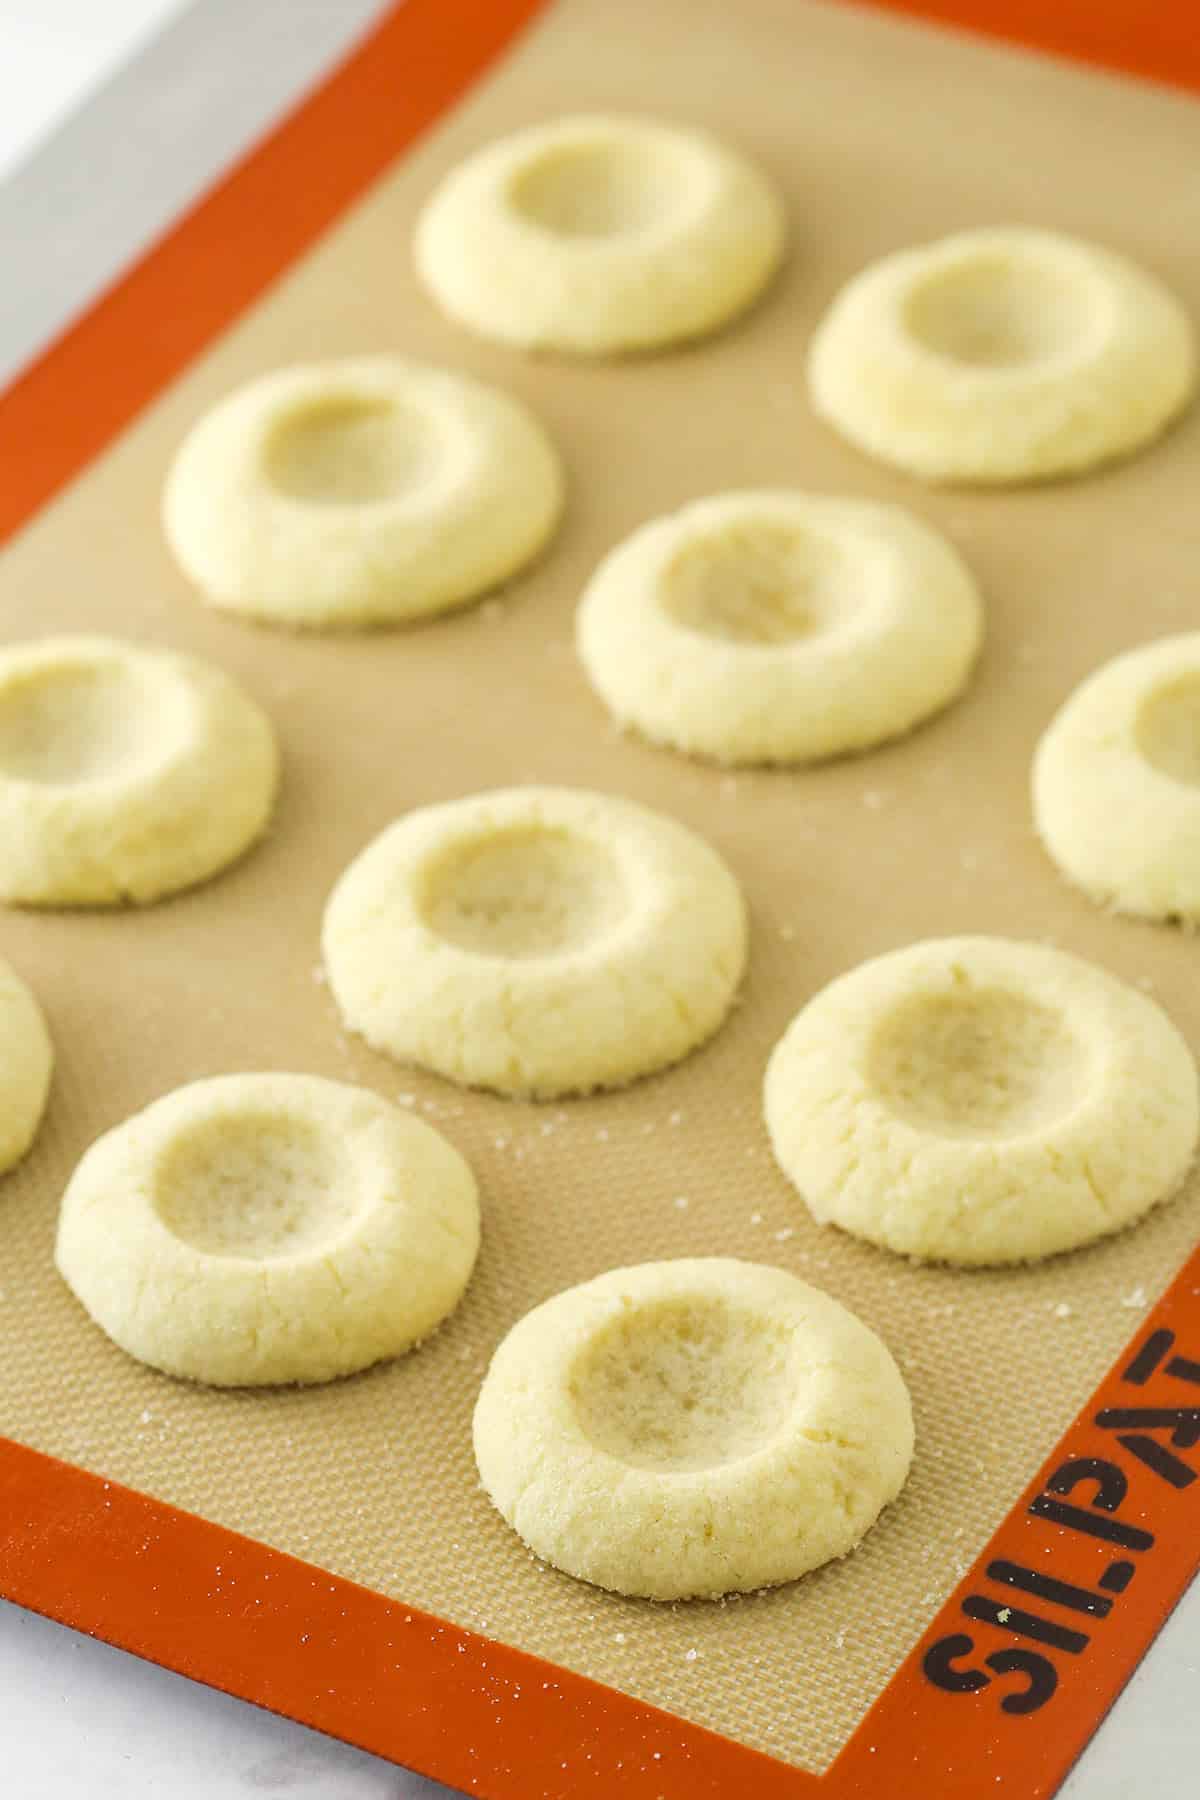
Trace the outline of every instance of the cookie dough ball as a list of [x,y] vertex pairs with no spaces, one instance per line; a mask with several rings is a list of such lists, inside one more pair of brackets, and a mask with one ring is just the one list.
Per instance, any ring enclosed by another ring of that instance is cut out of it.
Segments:
[[982,634],[982,606],[973,579],[949,543],[905,511],[888,506],[783,491],[732,493],[698,501],[643,527],[608,555],[592,578],[579,608],[576,641],[590,680],[619,721],[677,749],[734,764],[803,762],[863,749],[908,730],[956,696],[967,682]]
[[258,379],[231,394],[195,425],[174,458],[164,493],[164,526],[169,543],[184,571],[213,605],[281,626],[313,629],[396,624],[456,608],[514,575],[543,548],[560,519],[564,482],[556,452],[530,412],[500,391],[456,374],[386,355],[286,368]]
[[1196,379],[1195,333],[1180,305],[1154,277],[1110,251],[1050,232],[1015,227],[966,232],[885,258],[856,277],[838,296],[811,343],[809,375],[813,405],[839,432],[866,453],[927,480],[985,484],[1015,483],[1068,475],[1129,454],[1159,435],[1190,398]]
[[219,1386],[321,1382],[405,1351],[431,1332],[456,1306],[471,1274],[480,1237],[476,1183],[464,1159],[431,1127],[366,1090],[306,1075],[238,1074],[195,1082],[170,1093],[93,1143],[78,1166],[63,1197],[56,1251],[59,1270],[93,1320],[129,1355],[169,1374]]
[[0,960],[0,1174],[7,1171],[20,1161],[32,1144],[44,1110],[53,1067],[53,1048],[45,1022],[33,993],[8,964]]
[[239,858],[266,828],[278,783],[278,754],[270,723],[255,702],[225,673],[198,659],[82,635],[45,639],[0,650],[0,899],[23,905],[108,905],[149,902],[201,882]]
[[615,1270],[555,1296],[522,1318],[495,1351],[473,1417],[475,1453],[483,1485],[500,1513],[534,1552],[564,1572],[618,1593],[664,1600],[709,1597],[783,1583],[853,1549],[906,1480],[913,1448],[913,1420],[905,1383],[881,1339],[834,1299],[782,1270],[730,1259],[664,1261]]
[[519,346],[594,355],[649,348],[708,334],[751,305],[781,260],[785,229],[781,202],[762,172],[708,134],[635,118],[587,114],[529,128],[487,146],[449,174],[426,205],[417,226],[415,250],[418,272],[444,311],[475,332]]
[[1003,1264],[1040,1258],[1090,1242],[1133,1222],[1179,1186],[1195,1150],[1198,1126],[1197,1072],[1186,1043],[1159,1007],[1109,974],[1059,950],[997,938],[965,937],[923,942],[869,961],[831,983],[802,1010],[772,1054],[765,1080],[766,1119],[775,1155],[816,1219],[911,1257],[962,1264]]
[[518,1096],[547,1097],[621,1085],[679,1060],[715,1032],[732,1003],[746,960],[746,920],[739,885],[717,854],[682,825],[628,801],[590,792],[533,787],[495,791],[414,811],[390,826],[350,866],[330,897],[322,940],[330,984],[344,1020],[375,1048],[469,1085]]
[[1123,913],[1200,923],[1200,632],[1162,639],[1117,657],[1091,675],[1068,699],[1040,741],[1033,764],[1033,803],[1036,828],[1047,850],[1064,875],[1094,899]]

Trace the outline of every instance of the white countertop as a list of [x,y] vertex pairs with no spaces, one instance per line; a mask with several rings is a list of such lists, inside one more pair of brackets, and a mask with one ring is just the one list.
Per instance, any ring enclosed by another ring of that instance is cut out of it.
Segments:
[[[0,0],[0,358],[0,379],[23,363],[331,62],[381,8],[380,0],[176,0]],[[0,1601],[0,1735],[5,1757],[4,1792],[20,1800],[239,1800],[270,1793],[340,1800],[432,1800],[451,1791]],[[1195,1697],[1200,1668],[1200,1587],[1197,1582],[1178,1609],[1065,1786],[1061,1800],[1192,1800],[1198,1785],[1200,1718]]]

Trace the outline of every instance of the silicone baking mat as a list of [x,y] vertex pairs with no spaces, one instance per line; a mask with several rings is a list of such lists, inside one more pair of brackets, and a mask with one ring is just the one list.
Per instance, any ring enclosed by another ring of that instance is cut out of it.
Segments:
[[[335,122],[369,136],[392,81],[447,94],[469,72],[452,13],[414,5],[407,61],[383,32],[356,62],[358,109],[325,94],[324,139],[295,121],[143,268],[129,367],[88,360],[88,326],[6,403],[13,521],[54,461],[85,460],[100,433],[269,277],[257,240],[278,231],[285,262],[323,215],[338,221],[12,541],[0,572],[4,635],[91,628],[209,655],[239,676],[273,713],[287,756],[282,805],[268,842],[219,882],[141,914],[6,914],[0,946],[43,998],[60,1054],[52,1104],[38,1144],[0,1199],[0,1427],[17,1443],[247,1534],[250,1546],[13,1452],[0,1589],[159,1655],[171,1573],[212,1628],[212,1654],[163,1658],[485,1793],[574,1793],[603,1772],[603,1719],[634,1734],[629,1791],[696,1793],[699,1737],[505,1652],[511,1645],[779,1760],[746,1759],[761,1785],[830,1766],[919,1638],[933,1692],[955,1694],[943,1739],[987,1715],[1025,1730],[1015,1769],[1052,1698],[1064,1744],[1087,1727],[1192,1566],[1181,1538],[1191,1472],[1174,1450],[1174,1480],[1136,1449],[1085,1505],[1071,1459],[1036,1518],[1075,1531],[1073,1554],[1158,1551],[1156,1580],[1086,1569],[1095,1642],[1052,1592],[1048,1627],[983,1592],[944,1629],[931,1623],[1196,1242],[1195,1186],[1126,1236],[1034,1270],[970,1274],[915,1268],[813,1224],[770,1160],[758,1110],[762,1065],[793,1012],[826,980],[869,955],[929,934],[987,930],[1056,941],[1156,993],[1200,1049],[1194,943],[1176,932],[1111,919],[1063,886],[1032,840],[1027,801],[1028,756],[1049,714],[1085,671],[1126,646],[1194,623],[1196,415],[1137,461],[1082,482],[1006,494],[931,492],[863,461],[813,420],[804,398],[803,355],[812,326],[842,281],[876,255],[963,226],[1004,219],[1059,227],[1112,244],[1157,270],[1200,317],[1200,194],[1179,179],[1200,157],[1200,111],[1190,99],[834,6],[571,0],[548,11],[416,146],[368,187],[327,135]],[[619,1262],[709,1252],[761,1258],[815,1279],[883,1333],[914,1391],[920,1445],[910,1485],[853,1557],[785,1589],[721,1604],[658,1608],[599,1593],[537,1565],[491,1511],[474,1478],[468,1419],[487,1356],[512,1321],[547,1294]],[[316,962],[321,907],[340,869],[397,812],[487,786],[546,780],[630,794],[691,824],[726,854],[750,899],[754,944],[744,1002],[710,1046],[673,1072],[620,1094],[544,1108],[510,1104],[398,1069],[342,1034]],[[358,1080],[420,1109],[472,1158],[483,1187],[485,1250],[463,1307],[419,1354],[319,1390],[220,1394],[167,1381],[126,1360],[86,1321],[50,1264],[57,1196],[92,1137],[177,1083],[223,1070],[275,1066]],[[725,774],[618,735],[585,684],[571,645],[573,607],[595,560],[638,523],[692,497],[732,487],[787,484],[903,502],[959,543],[987,594],[990,640],[963,703],[900,745],[812,771]],[[239,380],[295,359],[387,348],[471,371],[528,400],[563,448],[572,497],[563,533],[536,570],[481,606],[409,632],[305,639],[251,628],[206,613],[167,558],[156,521],[163,467],[188,423]],[[708,344],[597,366],[520,357],[456,331],[416,286],[408,251],[414,214],[438,175],[478,142],[531,119],[612,107],[705,124],[761,160],[786,192],[794,238],[787,268],[752,315]],[[317,1573],[349,1578],[413,1611],[355,1602],[375,1688],[405,1622],[422,1635],[394,1664],[434,1697],[404,1702],[390,1734],[316,1695],[322,1654],[302,1620],[354,1591]],[[1199,1366],[1168,1346],[1154,1317],[1154,1431]],[[153,1580],[97,1582],[137,1520],[165,1559]],[[1174,1299],[1181,1351],[1200,1356],[1196,1306],[1184,1284]],[[265,1660],[253,1607],[298,1630]],[[51,1596],[71,1567],[91,1594],[82,1612]],[[592,1766],[554,1774],[556,1737]],[[467,1663],[442,1677],[437,1632]],[[497,45],[527,7],[489,17]],[[1145,1525],[1173,1506],[1167,1550]]]

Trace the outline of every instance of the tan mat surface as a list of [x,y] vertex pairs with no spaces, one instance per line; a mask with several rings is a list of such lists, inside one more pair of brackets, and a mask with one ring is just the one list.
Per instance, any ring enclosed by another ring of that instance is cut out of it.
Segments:
[[[926,491],[860,460],[809,417],[800,364],[811,327],[837,286],[869,257],[949,229],[1002,219],[1053,224],[1111,243],[1160,271],[1200,315],[1200,191],[1181,177],[1200,162],[1200,109],[1192,102],[845,10],[767,0],[700,8],[691,0],[570,0],[69,493],[19,539],[0,572],[0,627],[7,638],[86,626],[205,653],[242,677],[278,720],[288,763],[274,834],[243,866],[201,891],[135,916],[3,915],[0,944],[46,1003],[60,1065],[41,1143],[0,1192],[0,1430],[814,1768],[832,1758],[873,1696],[1193,1244],[1199,1215],[1194,1191],[1118,1241],[1028,1273],[924,1272],[814,1226],[770,1160],[758,1111],[761,1068],[784,1024],[818,985],[869,954],[927,935],[976,929],[1050,938],[1152,988],[1200,1047],[1196,943],[1173,931],[1111,920],[1066,889],[1033,843],[1026,804],[1027,758],[1048,714],[1083,672],[1122,647],[1196,622],[1198,417],[1127,468],[1070,485],[989,497]],[[514,1318],[554,1290],[624,1260],[715,1252],[772,1260],[822,1283],[887,1336],[913,1384],[920,1445],[909,1488],[852,1559],[766,1597],[664,1610],[599,1594],[534,1565],[476,1488],[467,1425],[485,1359]],[[321,905],[339,870],[387,820],[414,804],[530,779],[626,792],[679,817],[711,838],[743,879],[754,921],[746,1002],[709,1048],[674,1072],[617,1096],[539,1109],[478,1097],[400,1070],[343,1037],[315,968]],[[486,1247],[464,1306],[438,1338],[409,1359],[316,1392],[212,1393],[169,1382],[130,1363],[86,1321],[50,1264],[56,1202],[74,1161],[93,1136],[175,1084],[220,1070],[306,1069],[412,1095],[473,1160],[483,1183]],[[615,735],[574,661],[570,625],[579,588],[601,552],[638,522],[692,496],[758,482],[901,499],[957,539],[986,587],[991,637],[975,688],[953,712],[893,749],[807,773],[723,774]],[[528,399],[561,442],[573,482],[567,527],[541,567],[494,604],[401,635],[299,640],[223,620],[202,609],[168,559],[157,528],[158,489],[168,453],[199,410],[240,379],[292,358],[389,347],[474,371]],[[444,167],[494,132],[568,109],[603,105],[704,122],[760,157],[788,191],[795,249],[784,276],[745,323],[704,347],[606,367],[528,360],[472,340],[442,321],[414,283],[407,248],[415,208]]]

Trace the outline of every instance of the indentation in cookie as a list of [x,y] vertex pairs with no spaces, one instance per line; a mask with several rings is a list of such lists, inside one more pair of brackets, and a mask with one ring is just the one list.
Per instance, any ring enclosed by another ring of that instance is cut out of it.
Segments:
[[114,660],[81,658],[19,670],[0,686],[0,770],[8,777],[45,786],[66,786],[126,776],[157,759],[176,734],[166,696],[158,692],[137,668]]
[[272,484],[288,496],[310,505],[369,505],[392,500],[425,482],[437,459],[437,448],[429,422],[415,409],[372,397],[327,397],[293,412],[275,425],[265,455]]
[[272,1258],[316,1251],[340,1238],[357,1212],[356,1194],[342,1148],[308,1120],[284,1112],[215,1116],[192,1126],[169,1144],[156,1169],[154,1205],[168,1231],[200,1251],[217,1256]]
[[1058,1011],[1034,999],[997,988],[964,986],[960,992],[917,993],[894,1008],[876,1030],[868,1052],[868,1077],[891,1110],[920,1127],[941,1135],[1003,1139],[1023,1135],[1045,1128],[1073,1108],[1087,1086],[1087,1054]]
[[1189,674],[1153,689],[1139,707],[1134,726],[1135,741],[1142,756],[1160,772],[1183,784],[1200,785],[1200,674]]
[[507,194],[512,207],[530,223],[559,237],[600,238],[644,232],[661,224],[687,204],[687,184],[681,158],[665,144],[648,144],[631,136],[623,140],[605,138],[544,148],[513,175]]
[[772,522],[748,522],[717,527],[697,535],[680,550],[664,570],[661,585],[662,603],[674,620],[703,635],[742,645],[783,644],[814,636],[848,619],[859,604],[840,548],[827,538]]
[[705,1469],[740,1461],[768,1445],[785,1426],[796,1400],[797,1374],[790,1333],[768,1315],[705,1295],[630,1306],[587,1344],[574,1363],[570,1380],[571,1397],[580,1426],[595,1445],[621,1461],[645,1469],[680,1472]]
[[492,957],[525,958],[563,954],[581,948],[608,934],[627,912],[627,892],[615,859],[604,846],[577,832],[561,828],[533,827],[480,836],[448,848],[427,876],[423,901],[425,921],[437,935],[471,952]]
[[1034,259],[984,251],[967,254],[952,262],[932,269],[908,292],[904,308],[904,326],[923,347],[948,360],[982,368],[1004,369],[1059,357],[1089,342],[1092,332],[1094,296],[1089,284],[1066,268]]

